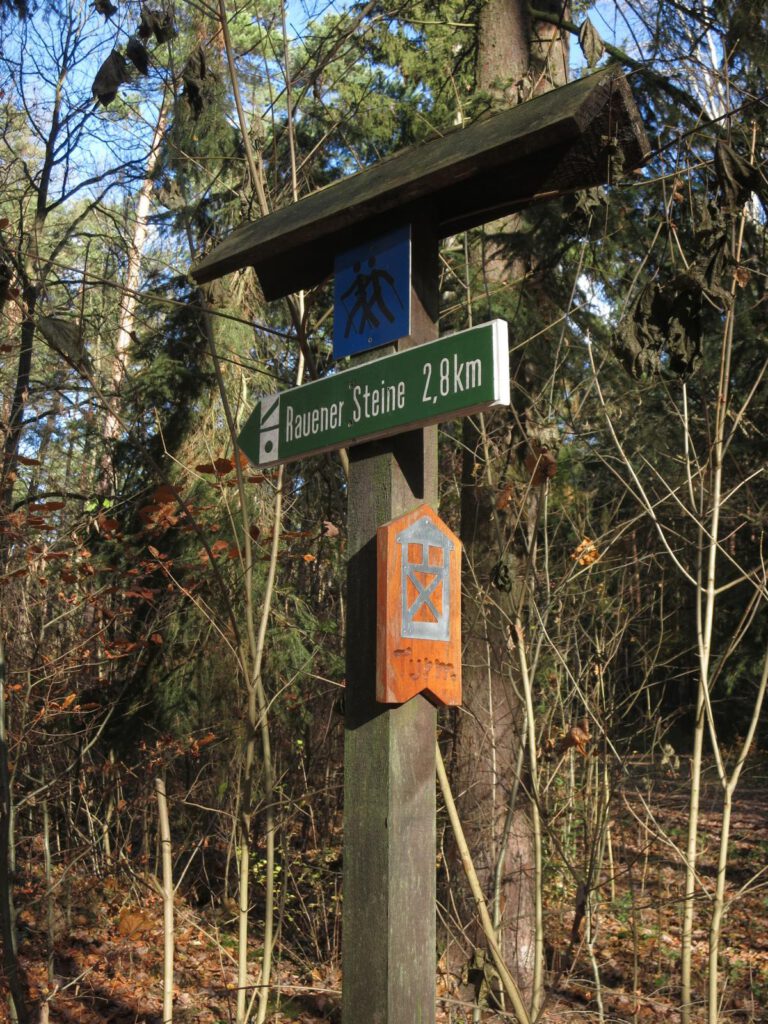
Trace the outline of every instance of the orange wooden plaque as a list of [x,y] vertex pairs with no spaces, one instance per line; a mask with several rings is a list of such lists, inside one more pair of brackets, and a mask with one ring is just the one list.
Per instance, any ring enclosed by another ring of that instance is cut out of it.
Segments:
[[377,532],[377,702],[401,705],[420,692],[436,705],[454,706],[461,704],[461,627],[460,586],[461,542],[428,505],[422,506],[380,527]]

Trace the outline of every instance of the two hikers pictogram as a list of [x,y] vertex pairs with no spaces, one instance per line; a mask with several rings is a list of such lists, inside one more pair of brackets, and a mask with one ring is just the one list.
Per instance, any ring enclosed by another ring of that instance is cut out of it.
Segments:
[[411,279],[411,249],[410,228],[405,226],[340,254],[334,262],[334,358],[338,359],[373,349],[408,336],[410,332]]
[[356,261],[353,266],[355,277],[351,285],[341,296],[342,303],[348,308],[346,300],[354,297],[354,302],[347,314],[343,337],[348,338],[351,332],[363,335],[369,328],[378,328],[381,322],[378,315],[383,316],[391,325],[395,320],[395,313],[388,307],[387,300],[396,300],[402,310],[404,306],[396,287],[394,277],[386,270],[376,266],[376,256],[371,256],[368,260],[368,273],[363,269],[360,261]]

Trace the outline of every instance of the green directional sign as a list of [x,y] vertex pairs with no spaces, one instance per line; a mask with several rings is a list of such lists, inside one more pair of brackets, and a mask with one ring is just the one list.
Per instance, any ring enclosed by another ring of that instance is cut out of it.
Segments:
[[238,444],[252,462],[261,467],[292,461],[302,457],[405,431],[510,402],[507,321],[497,320],[353,368],[294,389],[262,397],[240,433]]

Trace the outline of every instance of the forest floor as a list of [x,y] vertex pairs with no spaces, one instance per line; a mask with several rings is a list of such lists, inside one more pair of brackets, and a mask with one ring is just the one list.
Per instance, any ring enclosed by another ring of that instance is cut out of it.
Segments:
[[[615,792],[612,825],[613,870],[602,875],[609,880],[598,890],[591,952],[582,926],[569,972],[549,978],[553,983],[544,1018],[550,1023],[600,1018],[600,1002],[606,1020],[679,1023],[681,943],[684,883],[683,856],[687,839],[689,783],[685,760],[677,772],[665,772],[637,760],[625,783]],[[768,763],[762,758],[748,765],[737,792],[731,823],[726,893],[727,915],[724,922],[720,961],[720,1020],[749,1024],[768,1023]],[[700,815],[699,878],[707,893],[696,900],[693,943],[694,1020],[704,1021],[708,971],[710,899],[715,887],[721,825],[722,794],[713,765],[705,773]],[[569,952],[574,914],[573,900],[559,908],[549,905],[548,932],[564,960]]]
[[[586,1021],[678,1022],[683,873],[680,849],[684,846],[688,813],[686,767],[666,773],[638,761],[614,794],[610,854],[593,899],[591,942],[583,919],[574,930],[575,887],[553,873],[547,891],[548,994],[542,1018],[545,1024],[573,1024]],[[17,898],[21,931],[20,958],[34,997],[45,1001],[40,1020],[67,1024],[162,1024],[162,899],[150,884],[125,869],[95,879],[84,858],[56,875],[56,900],[46,901],[42,856],[23,862]],[[762,761],[745,772],[734,809],[728,877],[729,909],[723,936],[721,963],[722,1021],[749,1024],[768,1021],[768,762]],[[236,921],[223,907],[199,908],[180,898],[176,904],[174,1021],[216,1024],[234,1021],[236,986]],[[340,1021],[340,971],[337,961],[325,962],[280,946],[269,1022]],[[714,887],[721,800],[714,773],[708,773],[702,804],[700,878],[710,892]],[[703,1000],[707,970],[709,899],[703,896],[696,904],[694,983],[699,1002],[693,1018],[704,1020]],[[472,1010],[460,1003],[439,979],[438,1021],[442,1024],[463,1024],[473,1020]],[[339,851],[314,851],[305,856],[336,865]],[[502,1022],[512,1017],[485,1009],[474,1020]],[[54,954],[49,964],[47,935],[54,935]],[[258,949],[253,947],[253,970],[258,971]],[[303,911],[307,921],[313,912],[308,904]],[[337,928],[338,904],[332,916]]]

